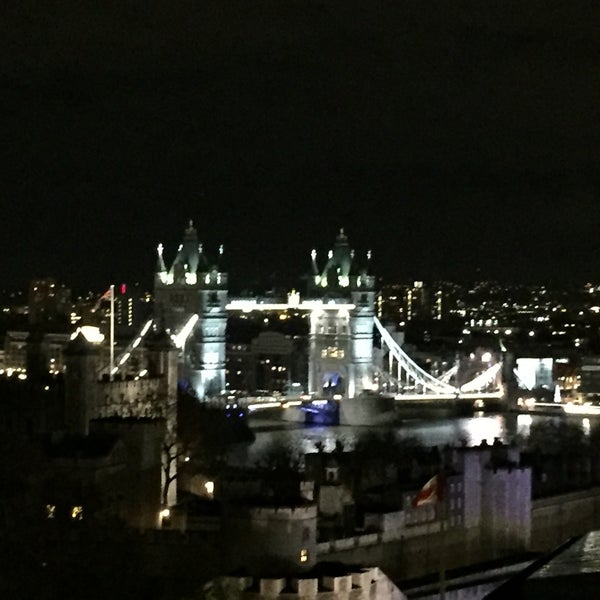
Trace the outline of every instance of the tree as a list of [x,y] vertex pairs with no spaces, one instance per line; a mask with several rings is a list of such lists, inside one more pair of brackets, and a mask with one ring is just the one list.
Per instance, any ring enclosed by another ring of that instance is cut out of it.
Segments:
[[177,431],[167,432],[163,444],[163,469],[164,483],[162,493],[163,502],[166,506],[170,488],[176,481],[182,469],[200,469],[209,473],[217,473],[225,463],[228,446],[232,443],[243,441],[253,441],[254,437],[247,425],[246,414],[240,409],[229,411],[204,405],[188,390],[179,391],[177,406]]
[[547,455],[555,455],[578,456],[582,454],[586,454],[589,447],[585,433],[581,426],[562,420],[558,421],[556,420],[548,421],[544,420],[533,424],[530,429],[530,434],[527,443],[527,449]]
[[163,473],[162,482],[161,501],[163,506],[169,506],[169,495],[171,490],[171,486],[176,480],[178,476],[178,466],[181,459],[185,454],[185,452],[175,435],[168,433],[163,440],[162,445],[162,467]]
[[535,423],[531,426],[529,438],[526,442],[526,452],[525,458],[532,465],[534,477],[533,482],[534,492],[536,496],[584,486],[590,484],[591,456],[590,445],[581,426],[562,420],[553,420]]
[[40,534],[43,512],[40,475],[44,472],[44,463],[41,444],[16,434],[11,436],[0,436],[0,565],[0,596],[13,598],[36,597],[41,599],[45,597],[38,589],[45,580],[43,547]]
[[268,445],[261,458],[256,464],[257,468],[260,472],[261,478],[275,502],[284,503],[288,501],[293,501],[298,499],[300,495],[299,484],[301,477],[302,457],[299,451],[290,445],[276,439]]

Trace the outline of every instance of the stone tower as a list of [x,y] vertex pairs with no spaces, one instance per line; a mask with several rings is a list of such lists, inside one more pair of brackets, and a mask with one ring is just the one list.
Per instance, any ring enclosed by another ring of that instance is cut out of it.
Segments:
[[180,345],[182,349],[179,375],[191,385],[200,399],[221,393],[225,388],[225,333],[227,321],[227,274],[222,271],[219,264],[223,255],[223,246],[219,248],[217,261],[211,261],[199,243],[196,229],[191,220],[171,266],[168,270],[163,257],[163,246],[159,243],[155,282],[155,317],[161,320],[169,333],[176,336],[181,333]]
[[160,414],[165,420],[166,428],[162,445],[162,463],[161,478],[162,504],[169,506],[176,504],[177,496],[176,477],[178,466],[177,439],[177,425],[178,409],[177,405],[178,353],[169,335],[159,323],[146,336],[145,343],[147,354],[148,376],[158,381],[156,394],[160,401]]
[[67,345],[64,351],[65,361],[65,422],[66,428],[69,433],[87,435],[89,430],[89,420],[96,416],[98,387],[97,377],[98,367],[98,351],[85,337],[80,331],[77,336]]
[[342,229],[337,237],[334,247],[328,254],[328,260],[322,272],[318,267],[316,250],[312,251],[312,276],[309,287],[309,295],[320,302],[316,303],[310,317],[309,350],[309,392],[327,395],[341,394],[352,397],[366,389],[371,389],[372,383],[373,343],[373,322],[375,303],[375,277],[369,274],[370,251],[363,265],[357,264],[354,251],[349,246],[347,237]]

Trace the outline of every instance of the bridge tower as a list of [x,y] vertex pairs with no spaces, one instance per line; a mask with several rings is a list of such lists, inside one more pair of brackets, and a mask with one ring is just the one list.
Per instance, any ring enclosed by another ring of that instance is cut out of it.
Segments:
[[369,273],[371,254],[367,253],[366,260],[361,263],[355,259],[355,253],[349,246],[347,237],[342,228],[321,272],[318,267],[316,250],[312,251],[312,275],[309,286],[309,294],[316,302],[310,316],[309,349],[309,392],[328,395],[340,394],[352,397],[372,387],[373,341],[373,319],[375,312],[375,277]]
[[225,389],[225,334],[227,319],[228,278],[226,273],[222,272],[219,263],[223,254],[223,245],[219,249],[217,262],[211,261],[198,241],[197,231],[191,220],[171,266],[168,270],[163,257],[163,245],[159,244],[154,286],[155,294],[155,318],[159,318],[170,333],[176,336],[187,325],[193,327],[183,345],[180,366],[180,378],[186,379],[193,388],[200,399],[220,393]]

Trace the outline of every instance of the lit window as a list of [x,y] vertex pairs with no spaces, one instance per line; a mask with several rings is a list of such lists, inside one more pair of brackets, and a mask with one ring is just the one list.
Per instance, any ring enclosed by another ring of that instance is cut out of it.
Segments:
[[308,551],[306,548],[302,548],[300,552],[300,562],[302,562],[303,563],[308,561]]
[[71,512],[71,519],[74,520],[82,520],[83,518],[83,507],[81,506],[73,506]]
[[49,519],[55,519],[56,517],[56,505],[51,504],[47,504],[46,507],[46,517]]

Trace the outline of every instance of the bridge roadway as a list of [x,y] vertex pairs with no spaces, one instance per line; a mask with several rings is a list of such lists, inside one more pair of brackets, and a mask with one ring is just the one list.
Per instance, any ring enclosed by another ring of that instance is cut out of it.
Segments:
[[[503,394],[500,390],[496,392],[448,394],[440,395],[428,394],[372,394],[371,398],[393,398],[396,402],[396,407],[421,405],[430,407],[451,408],[455,402],[460,402],[464,407],[471,403],[474,409],[484,409],[488,403],[497,406],[499,402],[503,400]],[[253,413],[257,411],[280,408],[285,409],[293,407],[315,407],[322,406],[328,403],[328,399],[305,395],[303,396],[258,396],[254,397],[246,396],[233,399],[222,398],[211,400],[214,405],[229,408],[242,407]],[[343,397],[335,395],[332,400],[339,403],[344,401]]]
[[[457,388],[444,381],[437,379],[414,362],[397,343],[383,326],[377,317],[373,317],[374,324],[381,335],[382,344],[388,347],[391,358],[397,361],[398,369],[398,380],[394,379],[390,374],[385,375],[395,382],[395,387],[400,389],[401,369],[416,387],[427,391],[429,393],[413,394],[397,394],[393,397],[399,401],[440,402],[493,399],[498,400],[504,395],[503,386],[493,392],[482,392],[478,391],[486,388],[500,373],[502,363],[496,363],[470,381]],[[226,307],[230,310],[234,308],[248,313],[254,310],[270,310],[294,307],[306,310],[338,310],[343,307],[349,309],[355,305],[324,304],[320,301],[311,301],[299,302],[298,294],[291,294],[288,304],[262,304],[251,301],[233,301]],[[100,370],[99,374],[109,373],[112,378],[129,359],[133,351],[138,347],[151,326],[152,318],[144,324],[140,332],[119,356],[115,364],[112,355],[110,364]],[[194,314],[177,334],[171,336],[177,348],[183,348],[187,339],[199,318],[199,314]],[[147,373],[144,369],[138,376],[142,377]]]

